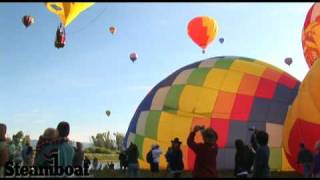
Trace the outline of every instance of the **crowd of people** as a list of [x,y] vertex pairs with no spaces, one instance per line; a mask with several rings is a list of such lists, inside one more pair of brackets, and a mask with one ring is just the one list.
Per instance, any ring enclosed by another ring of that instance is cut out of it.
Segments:
[[[59,153],[58,165],[63,167],[70,166],[90,167],[91,162],[87,156],[84,156],[83,145],[78,141],[75,148],[68,138],[70,128],[68,122],[60,122],[56,128],[49,128],[44,131],[43,135],[40,136],[36,146],[34,159],[33,156],[33,150],[29,137],[27,137],[25,143],[22,145],[18,137],[13,136],[12,141],[8,142],[6,135],[6,124],[0,124],[0,176],[4,176],[4,167],[8,161],[25,166],[47,166],[52,162],[48,159],[48,155]],[[270,155],[270,150],[268,146],[269,135],[265,131],[254,129],[250,129],[253,131],[250,143],[246,145],[242,139],[235,139],[236,152],[234,159],[235,164],[234,171],[234,176],[240,178],[245,178],[250,177],[257,178],[270,177],[269,159]],[[214,129],[196,125],[190,133],[187,139],[187,145],[195,153],[195,160],[192,175],[196,178],[208,177],[213,178],[218,177],[217,165],[218,145],[217,146],[218,135]],[[154,174],[160,173],[159,166],[161,154],[165,156],[167,163],[167,172],[174,178],[180,178],[184,171],[183,152],[181,149],[182,142],[176,137],[171,142],[171,146],[164,155],[159,144],[153,144],[150,150],[145,157],[150,166],[150,171]],[[303,143],[300,144],[301,149],[297,158],[297,163],[303,165],[304,177],[320,177],[320,143],[318,142],[313,153],[305,147]],[[136,144],[131,143],[127,149],[123,149],[119,154],[120,167],[120,171],[127,172],[128,177],[139,177],[139,150]],[[203,142],[198,144],[195,140],[195,136],[199,131],[202,136]],[[93,169],[99,169],[98,164],[98,159],[94,158],[92,164]],[[114,165],[113,162],[106,164],[110,170],[114,170]]]
[[44,132],[39,138],[36,147],[35,151],[35,155],[33,157],[33,149],[31,145],[31,139],[27,136],[26,140],[23,145],[19,138],[15,134],[12,138],[12,140],[6,139],[6,129],[7,129],[5,124],[0,124],[0,176],[4,176],[4,168],[6,164],[11,161],[16,165],[29,167],[32,166],[47,167],[51,165],[54,165],[51,158],[53,154],[59,154],[57,162],[58,162],[57,166],[65,167],[69,166],[74,167],[79,166],[81,167],[89,165],[84,159],[84,153],[82,145],[80,142],[76,142],[76,147],[74,147],[68,137],[70,129],[69,123],[65,122],[60,122],[56,128],[47,128]]

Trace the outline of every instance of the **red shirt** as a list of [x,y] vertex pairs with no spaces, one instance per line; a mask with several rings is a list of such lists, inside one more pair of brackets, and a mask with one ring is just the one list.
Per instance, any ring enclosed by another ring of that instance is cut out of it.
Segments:
[[198,144],[194,141],[196,133],[195,132],[191,132],[188,138],[187,143],[190,149],[192,149],[196,156],[193,172],[193,176],[196,178],[199,177],[213,178],[217,177],[216,163],[216,159],[218,151],[218,147],[217,144],[209,145],[210,144],[198,143]]

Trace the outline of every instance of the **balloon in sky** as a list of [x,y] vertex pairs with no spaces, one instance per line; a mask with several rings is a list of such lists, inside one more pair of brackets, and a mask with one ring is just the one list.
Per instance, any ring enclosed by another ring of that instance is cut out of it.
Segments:
[[112,27],[109,27],[109,30],[112,35],[116,32],[116,28],[114,26],[110,26]]
[[26,28],[27,28],[34,23],[34,18],[31,16],[23,16],[22,21],[22,22]]
[[111,111],[109,110],[107,110],[106,113],[107,116],[109,117],[111,113]]
[[309,67],[311,67],[315,60],[316,61],[320,56],[320,3],[314,3],[313,5],[308,12],[305,20],[303,29],[302,34],[302,43],[304,55],[306,59],[306,61]]
[[71,2],[48,2],[50,3],[45,3],[45,4],[48,9],[48,10],[57,15],[60,17],[60,20],[66,28],[80,13],[81,13],[93,5],[94,3]]
[[194,43],[195,43],[200,47],[202,48],[204,54],[206,47],[216,38],[218,31],[218,25],[216,21],[212,18],[206,16],[202,16],[200,17],[196,17],[189,22],[187,27],[188,31],[188,34]]
[[134,62],[136,61],[138,57],[137,53],[134,52],[130,54],[130,59],[133,63]]
[[219,41],[222,45],[224,41],[224,38],[220,38]]
[[[139,150],[139,164],[144,168],[149,168],[145,158],[152,144],[156,143],[160,145],[162,151],[166,151],[171,144],[171,140],[177,137],[182,141],[181,147],[182,147],[185,169],[189,170],[193,168],[195,157],[194,153],[187,147],[186,143],[188,135],[195,125],[201,125],[214,128],[217,132],[219,137],[217,143],[220,148],[217,159],[217,169],[234,169],[234,157],[235,149],[234,144],[235,140],[239,138],[249,144],[251,133],[248,129],[254,126],[258,129],[267,131],[269,135],[270,159],[269,163],[272,169],[277,169],[279,170],[289,168],[282,146],[282,134],[283,124],[289,107],[296,96],[300,82],[296,79],[285,72],[271,65],[258,60],[248,58],[232,56],[224,56],[211,58],[188,65],[176,71],[156,85],[146,96],[140,104],[131,121],[126,134],[124,144],[127,147],[132,142],[138,146]],[[166,168],[166,160],[162,155],[160,158],[160,168]],[[197,134],[196,141],[201,143],[202,139],[200,134]]]
[[289,58],[285,58],[285,60],[284,60],[286,64],[290,66],[291,65],[293,61],[292,58],[288,57]]
[[284,145],[284,149],[290,163],[294,168],[300,172],[303,172],[302,167],[300,167],[296,164],[298,153],[300,149],[300,143],[304,143],[306,147],[310,150],[315,151],[315,144],[320,138],[320,132],[319,134],[320,126],[320,95],[319,91],[320,87],[320,61],[315,61],[312,66],[310,70],[302,82],[297,96],[293,103],[292,107],[289,109],[287,117],[284,126],[284,136],[283,141]]

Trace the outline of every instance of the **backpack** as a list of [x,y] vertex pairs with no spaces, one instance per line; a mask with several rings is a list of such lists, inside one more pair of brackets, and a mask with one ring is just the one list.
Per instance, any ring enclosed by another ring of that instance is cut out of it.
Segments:
[[153,162],[152,151],[150,150],[147,154],[146,159],[149,164],[151,164]]

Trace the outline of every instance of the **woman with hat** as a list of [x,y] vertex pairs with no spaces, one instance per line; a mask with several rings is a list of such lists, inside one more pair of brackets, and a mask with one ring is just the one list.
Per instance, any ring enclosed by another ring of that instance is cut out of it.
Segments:
[[183,154],[181,148],[180,149],[181,141],[179,140],[180,139],[176,137],[177,138],[173,138],[175,139],[171,141],[172,145],[171,150],[168,154],[168,160],[170,169],[170,173],[174,175],[173,176],[174,178],[178,178],[180,177],[182,172],[184,168],[183,159]]
[[[205,129],[204,126],[200,126],[196,125],[189,135],[187,142],[187,143],[189,147],[195,154],[195,161],[193,171],[193,177],[198,178],[204,177],[205,178],[213,178],[217,177],[216,162],[217,155],[218,151],[218,147],[216,142],[218,138],[218,136],[216,132],[211,128],[209,128]],[[196,143],[195,141],[195,137],[196,133],[201,130],[201,132],[204,143]]]

